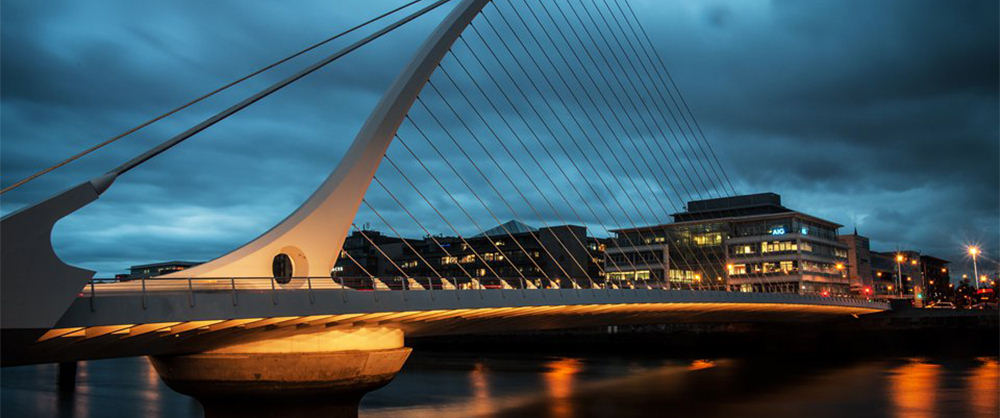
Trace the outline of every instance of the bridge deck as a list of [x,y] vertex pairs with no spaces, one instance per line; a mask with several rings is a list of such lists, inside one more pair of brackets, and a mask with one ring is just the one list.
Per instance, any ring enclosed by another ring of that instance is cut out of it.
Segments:
[[418,336],[645,323],[721,321],[811,321],[842,315],[873,313],[889,309],[886,303],[855,299],[789,294],[643,289],[517,289],[362,291],[347,289],[267,289],[250,290],[165,290],[144,293],[100,292],[79,297],[54,328],[20,345],[24,349],[4,354],[4,365],[126,356],[196,352],[240,342],[325,330],[330,328],[389,327],[402,329],[407,335]]

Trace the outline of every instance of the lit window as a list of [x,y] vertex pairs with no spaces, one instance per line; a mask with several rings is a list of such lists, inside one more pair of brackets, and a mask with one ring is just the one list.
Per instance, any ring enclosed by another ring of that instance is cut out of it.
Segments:
[[722,240],[721,233],[708,233],[704,234],[693,235],[693,239],[696,245],[703,246],[710,246],[717,245],[721,244]]

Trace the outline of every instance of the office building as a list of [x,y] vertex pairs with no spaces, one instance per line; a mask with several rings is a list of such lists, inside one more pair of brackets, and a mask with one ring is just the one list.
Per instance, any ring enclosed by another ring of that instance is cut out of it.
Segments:
[[[829,295],[845,295],[850,293],[850,283],[846,270],[848,246],[838,241],[837,230],[841,225],[783,207],[779,195],[772,193],[756,194],[687,202],[687,211],[673,214],[674,223],[615,230],[615,246],[608,246],[606,267],[610,278],[622,276],[649,280],[673,288],[694,288],[727,289],[731,291],[809,293]],[[617,267],[612,266],[612,261],[617,261]]]

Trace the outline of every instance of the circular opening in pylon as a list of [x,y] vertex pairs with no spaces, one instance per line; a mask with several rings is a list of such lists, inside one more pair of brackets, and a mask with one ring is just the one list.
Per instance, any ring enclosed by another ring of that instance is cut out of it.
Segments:
[[284,253],[280,253],[273,258],[272,267],[273,276],[277,283],[282,284],[288,284],[293,276],[293,265],[291,257]]

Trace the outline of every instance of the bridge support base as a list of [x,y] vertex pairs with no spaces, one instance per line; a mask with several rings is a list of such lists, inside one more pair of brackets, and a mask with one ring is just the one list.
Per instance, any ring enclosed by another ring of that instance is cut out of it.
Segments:
[[[152,356],[151,362],[165,383],[175,391],[194,397],[203,405],[207,417],[289,416],[357,416],[359,402],[363,395],[389,383],[400,370],[408,357],[411,349],[402,346],[402,332],[339,332],[333,331],[317,336],[298,336],[243,345],[198,354],[169,356]],[[393,342],[398,339],[398,346],[330,351],[311,351],[317,341],[332,341],[327,346],[344,345],[344,335],[357,338],[358,334],[368,337],[375,336],[388,337],[388,341],[375,338],[375,345],[397,345]]]

